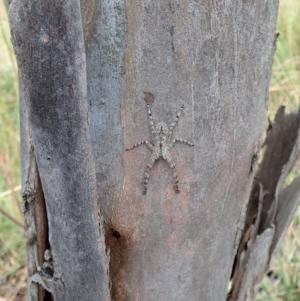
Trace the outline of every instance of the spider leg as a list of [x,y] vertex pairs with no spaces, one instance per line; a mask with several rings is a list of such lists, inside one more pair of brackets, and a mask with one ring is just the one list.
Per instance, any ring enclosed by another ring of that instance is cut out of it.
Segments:
[[184,108],[184,104],[182,104],[182,105],[179,112],[177,113],[175,118],[173,122],[171,124],[169,130],[169,136],[170,140],[172,138],[173,130],[173,129],[177,123],[181,113]]
[[143,186],[144,184],[143,191],[143,195],[146,195],[147,191],[147,187],[150,175],[150,170],[153,166],[155,162],[159,157],[156,153],[155,151],[154,151],[151,156],[144,173],[144,178],[142,182]]
[[189,141],[182,139],[180,139],[176,138],[175,140],[174,138],[171,144],[171,148],[172,147],[174,143],[179,142],[184,143],[191,146],[195,146],[195,144],[189,142]]
[[173,174],[174,182],[175,182],[174,189],[176,193],[179,193],[178,182],[178,175],[175,164],[171,156],[171,155],[167,149],[165,149],[163,153],[163,157],[167,162],[172,169],[173,170]]
[[148,112],[150,124],[151,132],[154,138],[155,132],[155,130],[153,120],[151,108],[150,104],[147,103]]
[[149,148],[149,149],[153,150],[153,146],[154,147],[151,143],[146,140],[144,141],[142,141],[135,144],[131,147],[126,149],[126,150],[130,150],[136,147],[141,145],[142,144],[146,144]]

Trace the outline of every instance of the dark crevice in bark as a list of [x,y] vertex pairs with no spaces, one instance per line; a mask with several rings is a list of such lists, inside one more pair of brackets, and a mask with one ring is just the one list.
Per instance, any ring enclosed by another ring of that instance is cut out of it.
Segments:
[[38,170],[38,168],[37,167],[38,185],[37,189],[37,193],[39,196],[39,210],[40,214],[36,217],[37,223],[42,223],[44,228],[43,231],[43,235],[41,235],[41,244],[42,244],[40,252],[40,256],[43,257],[44,255],[45,250],[50,249],[49,234],[48,220],[48,216],[46,206],[43,189]]
[[128,263],[128,253],[132,244],[131,236],[129,232],[121,231],[116,230],[115,228],[110,226],[105,228],[107,228],[105,236],[106,246],[109,250],[110,256],[109,271],[111,286],[111,296],[112,300],[127,300],[128,298],[125,287],[125,283],[122,281],[124,276],[121,271],[125,268]]
[[110,229],[111,235],[117,239],[120,239],[121,235],[120,234],[117,230],[113,229]]
[[[24,162],[24,166],[26,166],[25,179],[22,190],[22,202],[24,217],[24,235],[26,240],[27,252],[28,278],[29,278],[36,273],[38,268],[43,262],[45,250],[49,248],[48,231],[48,222],[45,201],[34,151],[34,148],[30,137],[27,141],[31,144],[28,151],[27,162]],[[30,298],[28,294],[28,300],[42,300],[45,293],[44,289],[37,284],[28,282],[29,286],[28,291]],[[34,288],[30,289],[31,284]],[[23,140],[22,144],[26,144]]]
[[[50,293],[52,292],[45,291],[45,296],[43,300],[44,301],[55,301],[52,294]],[[42,286],[40,285],[39,285],[40,287]]]

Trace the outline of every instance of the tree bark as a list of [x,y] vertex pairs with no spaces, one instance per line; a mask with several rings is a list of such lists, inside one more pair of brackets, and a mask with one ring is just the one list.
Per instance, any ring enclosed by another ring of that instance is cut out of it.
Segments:
[[263,158],[256,175],[246,213],[245,222],[235,260],[231,281],[232,288],[228,296],[228,300],[233,301],[253,301],[259,284],[263,278],[273,254],[285,234],[289,224],[290,224],[300,202],[300,187],[299,185],[300,177],[295,178],[292,183],[288,187],[284,187],[285,180],[295,163],[299,155],[300,145],[300,138],[299,134],[300,122],[300,110],[286,115],[284,107],[280,107],[277,113],[273,124],[269,125],[264,145],[265,152]]
[[[253,156],[262,143],[274,47],[278,1],[257,0],[249,1],[136,0],[86,1],[13,0],[10,4],[12,36],[20,72],[22,113],[23,124],[29,122],[22,133],[23,187],[30,167],[25,161],[32,157],[31,166],[36,166],[34,180],[35,199],[29,203],[33,208],[28,223],[33,223],[36,235],[44,239],[28,243],[29,283],[40,283],[57,300],[182,300],[225,300],[238,246],[241,241],[247,206],[254,176]],[[133,144],[146,140],[154,144],[146,103],[151,106],[154,126],[161,122],[171,125],[182,105],[185,105],[174,131],[174,137],[193,142],[195,147],[177,142],[170,151],[178,174],[180,194],[174,191],[174,171],[165,160],[158,159],[151,169],[146,196],[141,183],[152,152],[145,144],[126,152]],[[266,244],[270,248],[275,229],[268,226],[264,238],[257,239],[256,251]],[[29,300],[41,300],[39,288],[31,284]],[[38,229],[37,215],[47,220],[48,226]],[[268,254],[261,258],[265,262],[269,259]],[[35,209],[40,202],[43,209]],[[241,289],[235,295],[242,296]]]
[[[167,299],[178,300],[224,300],[227,289],[244,214],[254,174],[249,173],[252,156],[256,146],[261,144],[266,108],[267,93],[272,63],[274,35],[278,3],[265,1],[215,3],[187,1],[135,1],[126,1],[127,29],[126,49],[118,48],[119,57],[124,53],[124,71],[118,77],[114,72],[114,57],[107,48],[116,49],[108,43],[106,38],[94,33],[90,37],[99,36],[99,41],[90,45],[98,59],[88,55],[98,76],[87,70],[93,80],[98,80],[95,89],[90,84],[91,123],[101,208],[105,219],[107,243],[111,251],[110,271],[113,300],[163,300]],[[178,144],[171,151],[178,170],[180,194],[174,193],[172,171],[164,161],[158,161],[151,170],[147,195],[143,197],[141,181],[151,153],[145,145],[127,152],[123,150],[140,141],[150,139],[150,128],[143,92],[149,92],[155,97],[152,105],[154,122],[172,122],[181,105],[186,105],[175,133],[176,137],[195,142],[195,147]],[[97,17],[102,20],[108,15],[104,11]],[[107,33],[105,26],[97,29]],[[116,85],[111,84],[115,78],[119,78]]]
[[[22,125],[29,124],[26,130],[22,131],[23,171],[23,201],[27,216],[33,214],[30,220],[32,228],[36,230],[40,241],[33,238],[28,242],[29,278],[29,289],[28,300],[42,300],[40,293],[35,284],[31,289],[31,283],[38,283],[51,292],[54,300],[109,300],[109,292],[104,239],[99,218],[95,177],[95,168],[93,160],[91,139],[89,133],[87,96],[86,63],[80,5],[78,1],[17,1],[10,2],[10,14],[12,29],[12,38],[18,62],[21,91]],[[42,214],[37,208],[44,197],[47,214]],[[48,232],[45,237],[45,227],[39,232],[40,217],[44,218],[41,223],[48,223]],[[31,201],[28,200],[27,194],[31,195]],[[35,159],[38,166],[35,170]],[[40,177],[41,184],[37,184]],[[26,175],[31,173],[32,177]]]

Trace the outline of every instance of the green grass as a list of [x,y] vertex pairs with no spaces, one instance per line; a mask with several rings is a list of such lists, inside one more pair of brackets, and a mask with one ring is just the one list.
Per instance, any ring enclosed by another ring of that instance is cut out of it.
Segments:
[[300,93],[299,94],[300,84],[299,70],[300,64],[300,39],[299,28],[300,4],[298,0],[281,0],[280,2],[278,19],[277,24],[277,30],[280,34],[277,43],[277,47],[274,59],[272,76],[270,90],[269,113],[270,117],[273,117],[278,107],[283,104],[285,104],[288,110],[297,109],[299,105]]
[[[20,212],[20,174],[18,96],[17,69],[12,46],[10,42],[7,12],[4,4],[4,0],[0,0],[0,124],[0,208],[7,214],[14,217],[18,223],[23,223],[23,218]],[[300,0],[281,0],[279,13],[277,30],[280,34],[277,44],[277,48],[274,60],[272,77],[270,89],[270,97],[268,115],[272,120],[278,107],[283,104],[290,110],[298,108],[300,95],[300,36],[299,32]],[[283,244],[278,254],[271,263],[272,277],[265,277],[256,301],[293,301],[300,300],[300,290],[299,286],[300,278],[300,211],[299,209],[289,229]],[[16,272],[25,263],[25,243],[22,236],[23,232],[22,228],[9,218],[0,213],[0,280],[14,277]],[[289,176],[287,182],[291,182],[294,177],[300,174],[300,162]]]
[[[23,229],[17,223],[23,225],[23,219],[20,208],[20,194],[19,190],[20,180],[19,127],[18,90],[17,69],[12,46],[9,37],[9,31],[6,7],[3,0],[1,0],[0,5],[0,117],[0,208],[2,212],[0,212],[0,281],[5,277],[13,277],[16,270],[24,265],[25,257],[25,246],[23,236]],[[13,219],[6,217],[8,216],[14,217]]]

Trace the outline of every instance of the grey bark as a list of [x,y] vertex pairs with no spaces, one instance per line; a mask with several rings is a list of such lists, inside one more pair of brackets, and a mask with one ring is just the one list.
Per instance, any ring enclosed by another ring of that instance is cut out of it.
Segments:
[[[110,273],[112,284],[112,300],[224,300],[230,276],[239,235],[237,229],[243,225],[243,217],[253,178],[249,172],[251,160],[256,144],[261,144],[274,43],[277,2],[263,1],[242,2],[172,1],[126,1],[127,34],[123,74],[119,75],[120,88],[105,81],[116,76],[102,65],[100,60],[92,59],[93,68],[104,75],[92,76],[97,85],[88,92],[91,105],[91,128],[94,146],[100,203],[105,221],[107,242],[111,252]],[[151,171],[147,196],[143,196],[141,182],[151,152],[143,146],[126,153],[124,149],[139,141],[150,139],[149,123],[144,98],[144,91],[154,94],[153,111],[154,121],[171,122],[183,102],[185,107],[175,134],[196,144],[193,148],[178,144],[172,151],[179,175],[180,194],[174,194],[171,169],[163,161],[156,163]],[[110,69],[114,70],[114,56],[106,48],[115,49],[106,45],[107,39],[103,38],[103,49],[98,43],[90,48],[106,61]],[[116,89],[122,95],[116,97]]]
[[[41,199],[38,195],[38,188],[42,189],[48,217],[41,222],[48,223],[49,231],[45,237],[45,228],[35,234],[48,242],[43,244],[32,238],[28,249],[29,271],[29,289],[28,300],[42,300],[39,290],[34,286],[31,292],[31,282],[38,283],[50,292],[55,300],[109,300],[109,292],[107,262],[97,203],[97,196],[91,139],[89,133],[87,95],[86,65],[80,7],[80,3],[76,1],[16,1],[11,2],[9,7],[13,42],[18,62],[21,87],[21,98],[22,118],[28,119],[28,127],[22,133],[23,168],[24,202],[29,202],[28,215],[33,214]],[[40,213],[31,218],[31,225],[38,230]],[[33,195],[30,203],[26,195],[26,185]],[[45,247],[51,250],[46,252],[43,260]],[[38,186],[38,174],[42,182]],[[23,120],[22,125],[26,124],[27,120]],[[32,253],[37,251],[37,255]]]
[[[182,300],[225,300],[233,266],[232,291],[227,299],[240,300],[253,298],[256,285],[268,266],[270,252],[260,252],[263,246],[274,246],[273,234],[280,238],[297,203],[295,190],[288,190],[293,203],[289,212],[280,213],[271,206],[279,191],[275,189],[269,202],[265,202],[267,181],[259,181],[255,184],[249,201],[254,175],[252,168],[254,151],[261,147],[275,39],[275,29],[278,1],[219,1],[117,0],[85,1],[13,0],[10,4],[12,36],[20,72],[22,121],[23,186],[31,191],[34,197],[29,203],[23,188],[24,204],[30,203],[25,211],[28,216],[28,226],[35,234],[28,244],[29,300],[41,300],[43,292],[39,284],[57,300]],[[164,160],[158,160],[151,170],[147,195],[142,195],[142,180],[151,152],[145,145],[127,152],[125,149],[142,140],[151,140],[149,120],[145,101],[151,102],[154,122],[172,123],[181,105],[185,106],[173,136],[195,142],[194,148],[179,143],[170,151],[178,172],[180,194],[175,193],[172,171]],[[245,245],[249,245],[246,261],[240,262]],[[298,153],[292,144],[285,159],[291,158],[291,149]],[[272,219],[267,218],[272,207]],[[249,214],[253,209],[257,218]],[[281,221],[283,213],[288,217]]]
[[[24,217],[24,236],[26,240],[27,252],[27,261],[28,275],[32,275],[36,273],[37,267],[43,262],[44,252],[49,246],[47,235],[48,230],[47,219],[47,215],[45,206],[45,202],[36,163],[33,144],[28,121],[28,117],[23,99],[22,88],[21,84],[20,91],[20,113],[21,127],[20,125],[22,141],[21,145],[22,163],[21,169],[22,171],[22,206]],[[42,300],[44,295],[44,290],[35,283],[31,283],[28,280],[28,300]]]
[[241,289],[238,294],[236,300],[241,301],[254,301],[257,287],[253,283],[257,284],[261,281],[267,268],[269,257],[269,251],[272,241],[274,233],[274,228],[268,228],[260,235],[258,235],[249,255],[249,259],[246,264],[243,277],[241,279]]
[[276,226],[276,231],[272,243],[271,250],[271,256],[279,245],[283,239],[288,227],[292,221],[300,201],[300,177],[298,176],[289,186],[282,191],[279,197],[278,202],[278,208],[276,212],[275,220],[274,222]]

